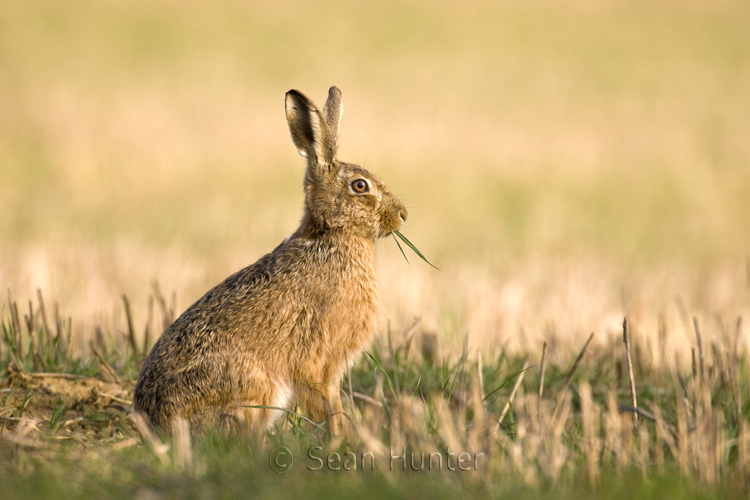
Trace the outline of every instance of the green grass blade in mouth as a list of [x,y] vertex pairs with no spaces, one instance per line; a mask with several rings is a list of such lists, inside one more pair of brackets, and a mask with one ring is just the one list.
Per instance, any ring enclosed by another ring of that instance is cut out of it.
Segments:
[[405,254],[398,240],[395,235],[395,234],[392,233],[393,238],[402,254],[407,262],[408,263],[409,263],[408,259]]
[[[394,231],[393,234],[399,238],[412,250],[423,260],[429,265],[435,269],[440,271],[440,269],[430,263],[418,249],[401,233],[398,231]],[[401,250],[401,251],[403,255],[403,250]],[[398,245],[398,241],[396,239],[397,243]],[[404,255],[405,259],[407,257]],[[399,247],[401,249],[400,244]]]

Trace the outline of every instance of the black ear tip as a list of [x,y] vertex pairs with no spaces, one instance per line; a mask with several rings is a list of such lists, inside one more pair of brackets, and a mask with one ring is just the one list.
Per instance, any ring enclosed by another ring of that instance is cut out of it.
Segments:
[[341,92],[339,88],[335,86],[331,86],[329,90],[329,97],[336,96],[341,96]]
[[304,104],[306,101],[303,95],[298,91],[293,89],[287,92],[285,96],[285,106],[288,112],[291,109],[296,110],[300,110],[305,108]]
[[302,95],[299,91],[292,89],[287,92],[285,96],[285,101],[289,102],[298,103],[302,101],[303,101],[302,96]]

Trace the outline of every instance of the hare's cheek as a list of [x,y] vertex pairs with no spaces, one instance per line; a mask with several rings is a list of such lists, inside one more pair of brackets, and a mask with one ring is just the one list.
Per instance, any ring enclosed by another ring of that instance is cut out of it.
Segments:
[[370,195],[359,195],[358,200],[361,206],[367,211],[371,213],[377,209],[378,204],[378,200],[374,196]]

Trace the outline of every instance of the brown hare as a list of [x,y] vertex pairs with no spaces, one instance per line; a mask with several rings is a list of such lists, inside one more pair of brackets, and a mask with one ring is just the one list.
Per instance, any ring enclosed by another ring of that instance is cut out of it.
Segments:
[[[286,116],[294,144],[308,163],[304,180],[305,202],[300,227],[273,251],[220,283],[185,311],[159,338],[143,365],[135,391],[134,406],[157,426],[169,429],[173,418],[181,416],[199,427],[209,425],[232,429],[245,421],[258,430],[269,427],[284,413],[277,410],[251,408],[247,406],[288,408],[298,401],[307,415],[319,422],[342,411],[339,389],[347,358],[351,363],[366,348],[374,335],[379,309],[379,288],[375,271],[374,240],[399,230],[408,215],[404,206],[377,177],[361,167],[336,160],[338,130],[343,109],[339,89],[332,87],[322,113],[301,93],[293,89],[286,94]],[[341,424],[339,414],[330,425],[334,433]]]

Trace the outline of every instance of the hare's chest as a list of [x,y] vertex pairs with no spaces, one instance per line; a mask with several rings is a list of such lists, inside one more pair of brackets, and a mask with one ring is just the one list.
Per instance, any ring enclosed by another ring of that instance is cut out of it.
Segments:
[[380,309],[378,288],[368,281],[358,280],[341,280],[337,285],[319,293],[314,293],[310,312],[314,317],[313,322],[320,338],[328,345],[326,349],[331,351],[346,350],[350,352],[358,351],[369,342],[375,331]]
[[374,333],[380,311],[378,282],[375,273],[372,248],[357,241],[346,241],[333,245],[319,244],[318,251],[309,253],[316,262],[309,267],[314,271],[301,289],[308,302],[309,312],[313,316],[312,322],[318,333],[314,336],[325,341],[327,350],[350,350],[358,349],[369,341]]

